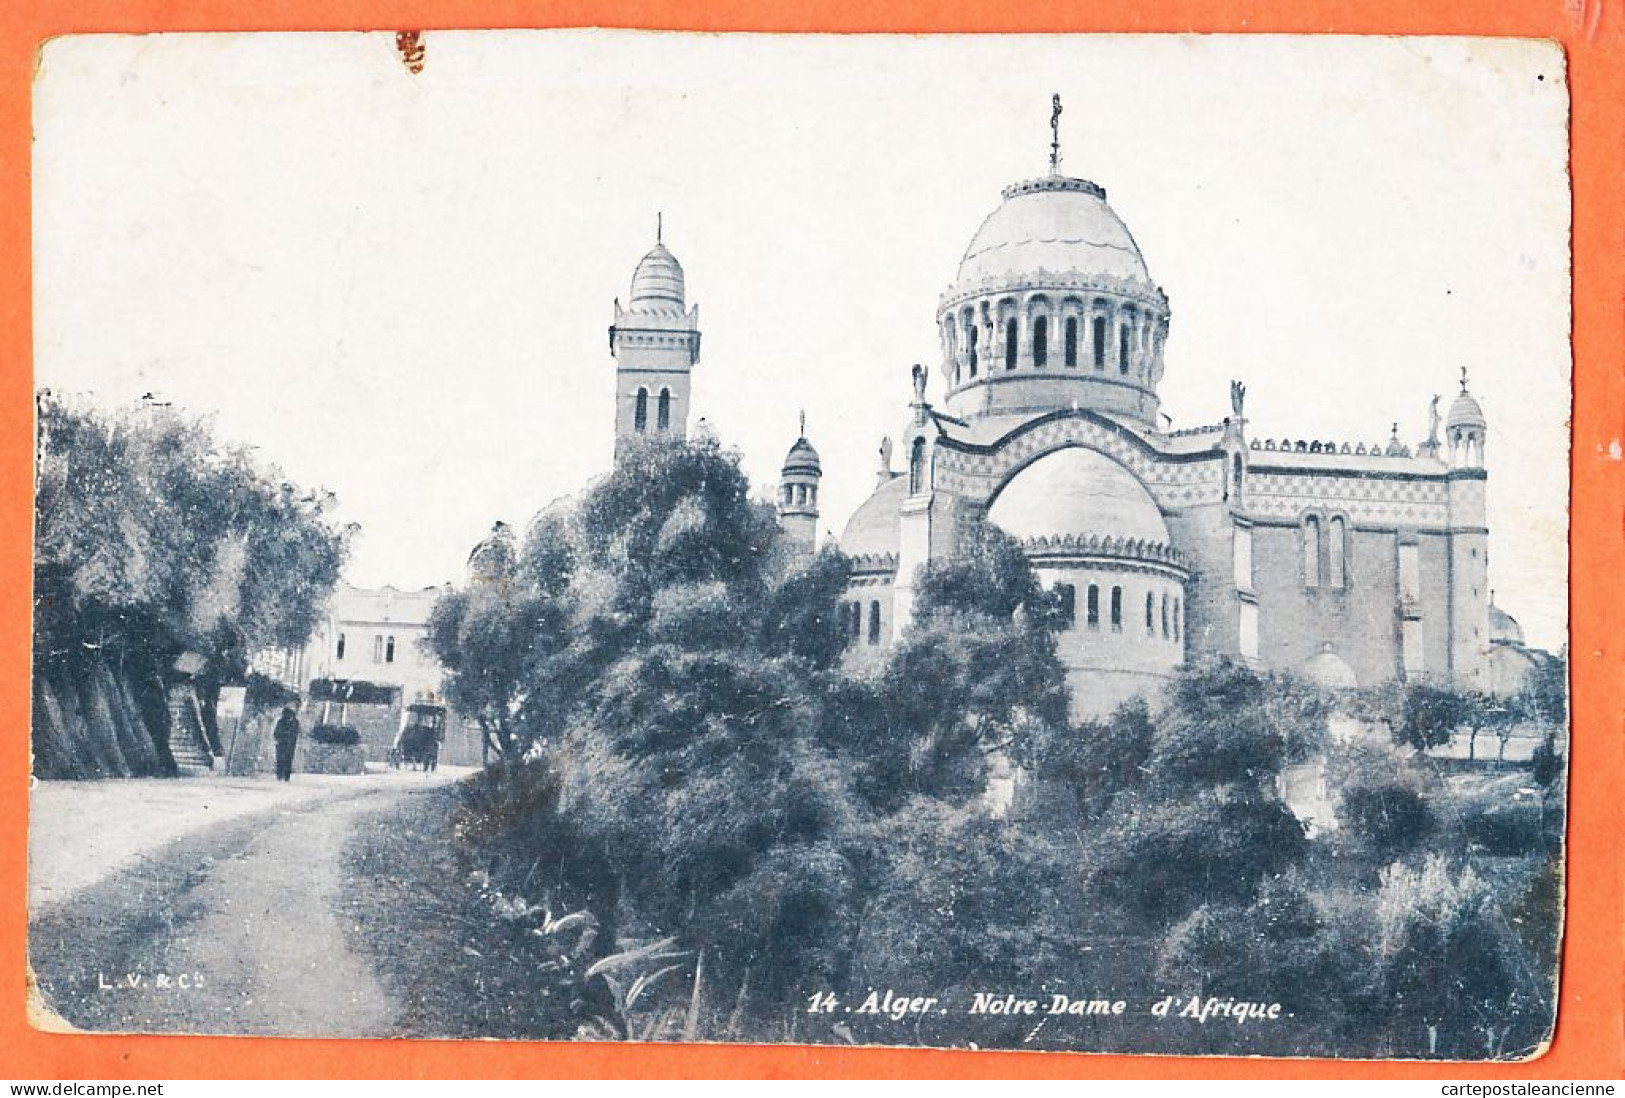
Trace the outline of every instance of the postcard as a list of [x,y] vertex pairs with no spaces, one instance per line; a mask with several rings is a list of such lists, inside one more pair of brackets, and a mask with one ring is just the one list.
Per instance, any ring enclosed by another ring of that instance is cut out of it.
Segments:
[[389,33],[66,35],[44,45],[35,82],[34,263],[37,408],[28,935],[35,1026],[98,1033],[846,1045],[1405,1060],[1519,1061],[1541,1054],[1556,1026],[1568,784],[1569,92],[1562,48],[1526,39],[1132,35],[890,36],[415,30]]

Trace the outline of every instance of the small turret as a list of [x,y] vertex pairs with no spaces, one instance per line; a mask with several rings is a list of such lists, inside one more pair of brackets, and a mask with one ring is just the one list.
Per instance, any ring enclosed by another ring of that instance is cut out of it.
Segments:
[[777,506],[780,524],[788,540],[806,553],[811,554],[817,549],[818,489],[822,473],[819,455],[805,436],[805,413],[802,413],[800,435],[788,452],[782,469]]
[[1461,390],[1450,407],[1446,423],[1446,432],[1449,450],[1449,465],[1458,468],[1483,468],[1485,461],[1485,440],[1487,432],[1487,421],[1481,406],[1468,390],[1467,370],[1463,366],[1460,382]]

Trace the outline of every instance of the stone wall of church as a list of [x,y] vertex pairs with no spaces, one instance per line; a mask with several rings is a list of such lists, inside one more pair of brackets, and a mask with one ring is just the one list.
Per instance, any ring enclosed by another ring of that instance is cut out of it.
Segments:
[[1398,583],[1394,534],[1354,530],[1350,533],[1346,576],[1341,587],[1324,582],[1312,587],[1304,582],[1304,532],[1302,527],[1258,524],[1253,531],[1254,581],[1259,607],[1259,658],[1264,667],[1294,671],[1325,651],[1335,654],[1350,666],[1362,687],[1394,677],[1399,668],[1399,624],[1396,614]]
[[1174,543],[1193,573],[1186,589],[1188,649],[1193,654],[1236,656],[1239,652],[1239,613],[1233,578],[1233,523],[1229,510],[1215,498],[1211,503],[1187,507],[1164,516]]

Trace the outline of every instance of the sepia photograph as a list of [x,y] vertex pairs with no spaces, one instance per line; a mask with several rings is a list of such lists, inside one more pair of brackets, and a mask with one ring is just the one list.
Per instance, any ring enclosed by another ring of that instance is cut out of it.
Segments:
[[1570,104],[1564,49],[1538,39],[1255,35],[840,35],[404,30],[391,33],[66,34],[42,46],[33,93],[35,440],[27,923],[30,1024],[50,1032],[867,1046],[1379,1060],[1528,1061],[1548,1049],[1558,1020],[1569,772]]

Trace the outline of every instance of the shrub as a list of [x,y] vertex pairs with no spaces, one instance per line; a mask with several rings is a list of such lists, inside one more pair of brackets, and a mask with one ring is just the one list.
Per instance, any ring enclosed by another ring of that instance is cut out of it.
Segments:
[[1463,815],[1463,827],[1468,838],[1489,854],[1497,856],[1513,856],[1531,853],[1543,845],[1540,805],[1532,800],[1471,806],[1476,810]]
[[1374,851],[1388,860],[1415,849],[1434,829],[1434,820],[1426,800],[1418,791],[1399,783],[1357,785],[1344,790],[1338,813],[1342,823],[1366,842]]
[[319,723],[313,727],[310,735],[313,742],[336,746],[358,746],[362,741],[360,733],[355,726],[324,723]]

